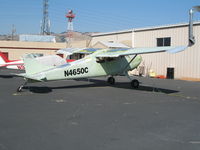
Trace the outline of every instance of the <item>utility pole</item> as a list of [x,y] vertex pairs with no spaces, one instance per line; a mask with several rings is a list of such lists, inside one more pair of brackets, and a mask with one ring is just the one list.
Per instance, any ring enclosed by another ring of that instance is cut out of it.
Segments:
[[13,23],[12,28],[11,35],[11,39],[13,42],[14,38],[16,31],[15,25]]
[[43,16],[41,28],[41,34],[44,35],[50,35],[50,23],[48,11],[49,3],[48,5],[48,0],[43,0]]

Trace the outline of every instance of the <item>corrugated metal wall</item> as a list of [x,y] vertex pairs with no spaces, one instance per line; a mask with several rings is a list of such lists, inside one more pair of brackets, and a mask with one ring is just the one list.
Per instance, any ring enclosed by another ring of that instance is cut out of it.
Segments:
[[[143,64],[145,65],[145,69],[147,70],[151,69],[155,71],[158,75],[166,75],[167,71],[167,67],[174,67],[175,69],[175,78],[181,78],[179,79],[187,78],[200,80],[200,24],[194,26],[194,35],[196,39],[196,44],[183,52],[182,52],[175,54],[162,53],[154,54],[150,54],[142,55],[143,57]],[[188,26],[175,26],[177,27],[161,28],[146,30],[135,30],[133,33],[133,46],[136,47],[156,47],[157,42],[157,38],[171,37],[171,46],[189,45],[188,44]]]

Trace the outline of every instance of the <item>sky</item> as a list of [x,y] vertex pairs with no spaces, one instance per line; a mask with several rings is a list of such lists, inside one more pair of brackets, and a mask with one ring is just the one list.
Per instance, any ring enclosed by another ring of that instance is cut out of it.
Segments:
[[[188,12],[193,6],[200,5],[200,0],[49,0],[49,18],[51,22],[51,31],[57,33],[65,32],[67,29],[67,20],[65,17],[65,15],[69,9],[72,9],[76,16],[74,20],[74,30],[81,32],[108,32],[147,27],[183,23],[188,22]],[[43,0],[0,0],[0,34],[10,34],[12,29],[12,25],[14,25],[16,29],[16,34],[38,34],[40,31],[40,23],[42,19],[43,14]],[[194,20],[200,20],[200,13],[194,13]]]

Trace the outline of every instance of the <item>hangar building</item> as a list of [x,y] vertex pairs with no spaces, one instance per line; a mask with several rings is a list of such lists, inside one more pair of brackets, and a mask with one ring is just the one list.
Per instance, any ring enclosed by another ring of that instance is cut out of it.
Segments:
[[[66,48],[67,43],[62,43],[44,42],[35,42],[17,41],[0,41],[0,51],[4,53],[4,54],[8,56],[8,58],[12,60],[19,59],[25,54],[34,53],[41,53],[45,55],[52,55],[56,54],[56,51],[63,48]],[[72,47],[86,47],[86,42],[88,41],[76,41],[72,43]]]
[[[184,46],[188,45],[188,23],[183,23],[185,24],[180,24],[160,26],[155,27],[141,28],[112,32],[101,33],[93,34],[89,44],[87,40],[83,41],[77,41],[72,43],[72,47],[77,48],[81,48],[90,47],[99,48],[97,47],[103,48],[107,46],[110,47],[146,47],[169,46]],[[194,25],[194,34],[196,42],[193,46],[189,47],[186,51],[180,53],[174,54],[163,53],[151,54],[147,54],[143,55],[143,61],[141,64],[144,69],[143,74],[146,75],[152,70],[154,72],[158,75],[162,75],[166,76],[169,69],[173,69],[174,78],[179,79],[183,79],[200,81],[200,26],[200,22],[196,22]],[[55,54],[58,49],[66,48],[66,43],[35,42],[8,41],[0,41],[0,50],[8,55],[10,59],[18,59],[26,53],[36,53],[51,54]],[[137,70],[135,73],[137,74]]]
[[[91,45],[95,45],[97,42],[101,41],[115,43],[121,43],[131,47],[146,47],[169,46],[188,46],[188,23],[184,24],[180,24],[160,26],[154,27],[144,28],[140,28],[115,32],[112,32],[93,34],[92,37]],[[200,81],[200,26],[200,22],[196,22],[193,29],[196,42],[194,46],[188,47],[185,51],[175,54],[162,53],[152,54],[142,54],[143,60],[142,65],[144,69],[144,74],[147,75],[150,70],[154,72],[158,75],[162,75],[166,76],[169,70],[172,70],[174,78],[179,79],[193,80]]]

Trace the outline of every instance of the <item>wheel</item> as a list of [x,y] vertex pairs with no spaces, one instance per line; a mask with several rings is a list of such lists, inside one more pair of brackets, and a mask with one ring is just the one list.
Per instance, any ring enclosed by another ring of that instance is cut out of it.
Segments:
[[113,77],[109,77],[107,81],[108,83],[112,85],[115,84],[115,79]]
[[23,85],[22,85],[17,88],[17,92],[21,92],[23,88]]
[[135,79],[131,81],[131,86],[134,88],[138,88],[139,86],[139,81]]

